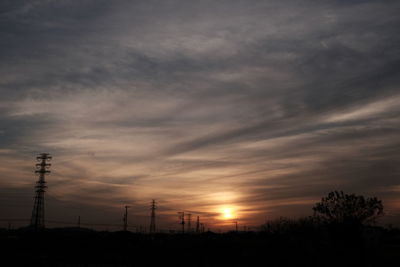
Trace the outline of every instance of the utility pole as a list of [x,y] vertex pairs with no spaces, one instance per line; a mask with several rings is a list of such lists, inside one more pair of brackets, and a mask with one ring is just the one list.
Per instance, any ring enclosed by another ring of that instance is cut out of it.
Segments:
[[155,213],[156,207],[156,202],[153,198],[151,205],[151,214],[150,229],[149,228],[150,234],[154,234],[156,231]]
[[124,231],[128,231],[128,208],[130,208],[129,206],[125,206],[125,213],[123,218],[124,226],[123,224],[123,229]]
[[201,217],[197,216],[196,227],[196,233],[199,233],[200,231],[200,218]]
[[36,164],[36,168],[35,173],[39,176],[39,180],[36,183],[36,192],[30,225],[36,229],[45,227],[44,220],[44,214],[45,216],[44,207],[44,198],[45,188],[47,188],[45,179],[45,175],[50,173],[49,169],[51,165],[49,162],[52,158],[49,153],[40,153],[36,158],[39,163]]
[[187,219],[188,217],[187,222],[188,220],[187,232],[190,233],[191,231],[191,215],[193,214],[187,214]]
[[185,222],[185,216],[184,212],[178,212],[180,222],[182,229],[182,233],[186,232],[185,231],[185,226],[184,228]]
[[78,216],[77,228],[80,228],[80,224],[81,220],[80,216]]
[[238,220],[234,221],[235,227],[236,232],[238,232],[238,221],[236,221]]

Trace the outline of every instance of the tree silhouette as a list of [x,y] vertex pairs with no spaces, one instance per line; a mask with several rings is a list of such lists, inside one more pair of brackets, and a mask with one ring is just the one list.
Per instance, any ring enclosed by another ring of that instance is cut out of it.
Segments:
[[322,198],[321,202],[315,204],[313,208],[314,212],[314,216],[316,216],[323,221],[329,223],[348,224],[361,225],[375,222],[377,218],[383,215],[383,207],[382,202],[375,197],[371,198],[364,198],[364,196],[360,196],[353,194],[344,194],[343,191],[335,191],[329,193],[327,197]]

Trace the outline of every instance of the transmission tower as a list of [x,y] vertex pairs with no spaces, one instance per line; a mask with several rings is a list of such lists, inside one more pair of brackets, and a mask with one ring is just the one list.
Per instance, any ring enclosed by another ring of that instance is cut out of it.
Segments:
[[185,216],[184,212],[178,212],[180,223],[182,227],[182,233],[186,232],[185,231],[184,224],[185,226]]
[[193,214],[187,214],[187,222],[188,220],[187,232],[189,232],[190,234],[191,230],[191,215]]
[[151,234],[154,234],[156,231],[155,213],[156,207],[156,202],[153,198],[151,205],[151,215],[150,228],[149,230]]
[[125,206],[125,213],[123,219],[124,224],[123,225],[123,230],[126,231],[127,231],[128,227],[128,210],[129,206]]
[[41,153],[36,157],[37,161],[35,173],[39,176],[39,179],[36,183],[36,192],[32,214],[31,221],[31,226],[35,228],[45,228],[44,219],[44,214],[45,216],[44,207],[44,198],[45,188],[47,188],[45,179],[45,175],[50,173],[49,167],[50,169],[51,164],[47,163],[53,158],[47,153]]
[[200,218],[201,217],[197,216],[196,227],[196,233],[200,233]]

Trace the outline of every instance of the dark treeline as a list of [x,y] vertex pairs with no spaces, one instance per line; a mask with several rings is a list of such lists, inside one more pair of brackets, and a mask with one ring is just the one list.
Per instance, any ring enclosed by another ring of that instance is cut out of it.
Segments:
[[333,266],[398,266],[400,259],[400,229],[374,226],[375,220],[383,214],[383,207],[381,202],[375,198],[365,198],[361,196],[343,194],[343,192],[332,192],[315,205],[313,216],[295,220],[283,218],[267,222],[256,232],[231,232],[218,234],[210,232],[199,234],[141,234],[124,231],[117,232],[97,231],[81,228],[36,229],[27,227],[13,230],[0,229],[0,242],[3,262],[10,262],[6,266]]

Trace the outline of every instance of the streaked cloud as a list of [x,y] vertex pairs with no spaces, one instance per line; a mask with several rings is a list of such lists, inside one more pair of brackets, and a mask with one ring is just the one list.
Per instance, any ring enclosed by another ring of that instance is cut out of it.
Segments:
[[[0,5],[0,93],[0,186],[7,193],[2,200],[4,204],[14,202],[12,195],[32,195],[34,154],[45,150],[52,153],[54,158],[47,196],[53,201],[46,215],[54,219],[74,221],[77,212],[88,212],[94,220],[109,222],[121,213],[118,208],[130,203],[136,224],[146,224],[149,201],[155,198],[159,201],[161,221],[166,228],[176,228],[176,212],[182,210],[201,215],[211,227],[223,227],[219,213],[226,208],[232,209],[242,224],[255,225],[270,217],[311,215],[311,206],[329,191],[338,189],[382,198],[387,209],[387,221],[399,223],[398,186],[399,165],[400,65],[399,4],[394,1],[162,1],[40,1],[3,1]],[[30,197],[19,199],[20,207],[16,212],[4,207],[3,217],[29,218],[32,202]],[[69,209],[64,215],[58,211]]]

